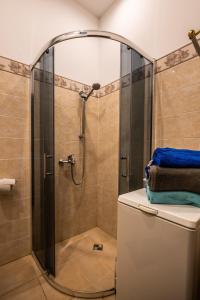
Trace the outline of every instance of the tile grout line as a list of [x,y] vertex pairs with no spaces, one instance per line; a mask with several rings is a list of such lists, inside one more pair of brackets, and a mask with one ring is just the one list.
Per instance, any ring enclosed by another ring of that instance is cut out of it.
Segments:
[[39,274],[41,275],[37,276],[37,282],[38,281],[44,296],[46,300],[48,300],[48,298],[42,285],[39,279],[38,280],[39,277],[43,277],[43,274]]
[[10,289],[10,290],[6,292],[1,295],[0,294],[0,298],[6,295],[7,295],[12,292],[15,291],[15,290],[20,288],[21,287],[22,287],[27,284],[35,280],[37,280],[37,276],[38,277],[36,273],[35,272],[35,277],[23,283],[22,283],[15,287]]

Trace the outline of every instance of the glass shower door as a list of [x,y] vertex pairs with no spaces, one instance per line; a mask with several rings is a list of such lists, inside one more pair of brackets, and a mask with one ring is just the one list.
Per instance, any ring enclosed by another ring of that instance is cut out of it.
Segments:
[[119,190],[119,194],[126,193],[143,187],[143,179],[145,166],[150,159],[151,153],[152,109],[153,70],[153,63],[148,60],[135,50],[122,43],[121,45],[121,58],[120,103],[120,145]]
[[51,48],[43,54],[37,64],[32,71],[32,93],[31,97],[32,105],[32,230],[33,234],[32,241],[32,246],[35,257],[36,256],[44,270],[53,275],[55,275],[55,220],[54,185],[54,49]]

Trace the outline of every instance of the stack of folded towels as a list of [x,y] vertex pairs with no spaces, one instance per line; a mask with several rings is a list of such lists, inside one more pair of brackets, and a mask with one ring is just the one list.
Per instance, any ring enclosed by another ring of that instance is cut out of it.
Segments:
[[152,159],[146,168],[147,185],[146,189],[148,198],[151,203],[168,204],[191,204],[200,207],[200,151],[180,149],[168,148],[158,148],[154,151]]

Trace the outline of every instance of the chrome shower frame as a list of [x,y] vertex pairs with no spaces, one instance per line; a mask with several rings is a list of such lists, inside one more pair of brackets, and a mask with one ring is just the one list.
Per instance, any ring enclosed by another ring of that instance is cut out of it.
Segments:
[[36,57],[32,65],[31,66],[31,71],[37,63],[40,58],[47,49],[55,45],[64,41],[74,39],[88,37],[95,37],[104,38],[112,40],[125,44],[136,51],[141,54],[147,59],[153,63],[155,62],[155,59],[151,57],[136,45],[127,39],[120,35],[110,32],[105,31],[89,30],[81,30],[79,31],[75,31],[59,35],[52,39],[44,46]]
[[[126,45],[136,51],[153,64],[153,68],[155,72],[155,59],[151,57],[136,45],[127,39],[120,35],[111,32],[95,30],[78,30],[80,31],[75,31],[59,35],[50,40],[40,51],[36,57],[34,61],[30,66],[31,72],[43,54],[51,47],[55,45],[65,41],[74,39],[90,37],[103,38],[115,41]],[[75,297],[87,299],[102,298],[106,297],[110,295],[115,294],[115,287],[111,289],[102,291],[94,292],[90,292],[77,291],[69,289],[60,285],[56,282],[54,278],[51,274],[47,274],[42,268],[34,254],[33,256],[42,271],[43,276],[47,280],[49,284],[62,293]],[[152,96],[154,99],[154,75],[153,78],[153,89]]]

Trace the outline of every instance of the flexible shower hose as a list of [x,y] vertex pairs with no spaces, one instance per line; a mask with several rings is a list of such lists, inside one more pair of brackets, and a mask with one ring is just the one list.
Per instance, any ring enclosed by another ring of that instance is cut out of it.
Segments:
[[73,183],[78,186],[79,184],[80,186],[83,182],[85,171],[85,101],[83,101],[82,104],[82,108],[81,127],[81,132],[79,138],[81,139],[82,143],[82,150],[83,148],[82,155],[82,173],[81,177],[80,182],[75,178],[74,169],[75,171],[75,164],[71,164],[71,175]]
[[72,180],[75,185],[81,185],[83,182],[85,171],[85,141],[83,141],[83,156],[82,169],[82,173],[80,182],[78,182],[78,181],[75,177],[74,172],[75,164],[71,164],[71,174]]

